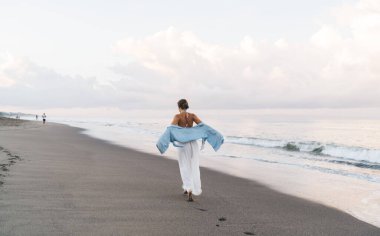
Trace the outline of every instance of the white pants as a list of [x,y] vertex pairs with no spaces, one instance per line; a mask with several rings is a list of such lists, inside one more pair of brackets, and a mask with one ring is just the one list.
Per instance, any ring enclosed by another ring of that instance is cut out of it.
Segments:
[[190,191],[195,195],[200,195],[202,191],[201,186],[199,162],[200,151],[196,140],[185,143],[181,143],[185,146],[178,148],[179,159],[178,160],[180,172],[183,184],[182,186],[184,190]]

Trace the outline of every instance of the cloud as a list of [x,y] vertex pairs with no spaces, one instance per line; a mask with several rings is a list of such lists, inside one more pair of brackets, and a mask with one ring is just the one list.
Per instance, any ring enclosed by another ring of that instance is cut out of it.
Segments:
[[51,69],[39,66],[24,58],[16,57],[8,53],[4,53],[0,55],[0,104],[11,106],[50,107],[87,107],[100,106],[109,103],[110,99],[105,95],[106,89],[98,84],[95,78],[84,78],[80,76],[70,76],[60,74]]
[[234,45],[228,45],[208,42],[191,31],[183,31],[173,27],[139,39],[128,37],[114,43],[113,48],[115,55],[113,64],[108,69],[120,80],[109,80],[108,86],[99,84],[95,77],[69,76],[35,64],[29,60],[5,56],[0,60],[0,98],[3,104],[24,106],[81,107],[112,106],[122,108],[166,108],[173,107],[179,98],[188,98],[195,107],[204,108],[311,108],[334,107],[380,107],[380,3],[376,0],[362,0],[352,4],[345,4],[331,10],[331,18],[322,20],[319,29],[305,42],[293,42],[283,38],[271,42],[248,35]]
[[[380,106],[380,4],[376,1],[364,0],[354,4],[346,5],[333,9],[332,14],[334,21],[322,24],[319,30],[310,36],[310,41],[303,43],[293,43],[283,39],[272,42],[259,40],[247,35],[237,46],[228,46],[205,42],[192,32],[179,30],[171,27],[142,39],[128,38],[117,42],[114,46],[114,51],[132,58],[132,63],[124,65],[120,64],[113,68],[114,72],[135,82],[142,91],[150,90],[151,102],[156,105],[171,103],[179,97],[189,97],[200,106],[207,107],[249,108],[272,107],[353,107]],[[118,84],[128,84],[127,80],[121,79]],[[164,92],[165,97],[155,101]]]

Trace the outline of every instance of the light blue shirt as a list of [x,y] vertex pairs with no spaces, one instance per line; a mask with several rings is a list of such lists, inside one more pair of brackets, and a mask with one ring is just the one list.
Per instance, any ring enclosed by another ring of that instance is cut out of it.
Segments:
[[195,140],[202,139],[203,144],[206,140],[212,147],[216,152],[224,142],[224,137],[217,131],[209,126],[201,122],[195,126],[190,128],[181,127],[176,125],[171,125],[167,127],[165,131],[161,136],[156,144],[157,147],[162,155],[168,148],[171,141],[175,147],[176,146],[179,147],[179,146],[176,142],[184,143],[189,142]]

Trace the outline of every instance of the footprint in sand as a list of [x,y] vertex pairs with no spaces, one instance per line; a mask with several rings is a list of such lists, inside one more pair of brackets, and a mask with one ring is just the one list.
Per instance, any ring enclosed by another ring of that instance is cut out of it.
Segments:
[[[6,149],[2,147],[0,147],[0,151],[8,156],[8,157],[6,160],[9,162],[7,163],[0,164],[0,172],[7,172],[9,171],[9,167],[13,165],[19,160],[21,160],[20,156],[12,153]],[[0,178],[2,178],[6,176],[6,174],[2,173],[0,173]],[[4,184],[4,181],[2,180],[0,180],[0,186]]]
[[[255,235],[255,233],[253,232],[246,231],[242,233],[246,234],[244,235]],[[223,222],[227,220],[226,217],[220,217],[218,220],[221,222]],[[220,225],[218,224],[215,225],[218,227],[220,227]]]
[[207,211],[207,209],[199,208],[194,208],[201,211]]
[[255,235],[255,233],[251,232],[244,232],[244,234],[249,235]]

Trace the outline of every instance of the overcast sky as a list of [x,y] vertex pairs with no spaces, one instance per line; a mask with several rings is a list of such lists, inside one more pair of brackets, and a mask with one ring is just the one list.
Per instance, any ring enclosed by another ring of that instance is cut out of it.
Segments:
[[284,1],[280,0],[253,1],[245,0],[223,1],[58,1],[0,1],[0,107],[26,107],[35,109],[72,108],[166,108],[173,107],[180,98],[188,98],[191,106],[202,108],[327,108],[380,107],[380,0],[317,0],[313,1],[291,0]]

